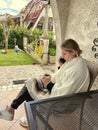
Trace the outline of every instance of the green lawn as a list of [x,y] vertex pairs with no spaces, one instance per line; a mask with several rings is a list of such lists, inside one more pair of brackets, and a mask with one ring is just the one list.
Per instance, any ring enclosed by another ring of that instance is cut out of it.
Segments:
[[14,50],[13,49],[9,49],[7,54],[2,54],[0,49],[0,66],[9,66],[22,65],[26,65],[36,63],[36,59],[35,61],[33,58],[23,51],[21,52],[14,52]]

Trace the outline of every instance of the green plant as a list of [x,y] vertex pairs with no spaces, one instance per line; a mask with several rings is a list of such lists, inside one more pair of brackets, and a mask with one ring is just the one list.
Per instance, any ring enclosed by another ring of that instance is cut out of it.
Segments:
[[4,35],[2,25],[0,23],[0,49],[3,48],[4,48]]
[[32,30],[28,29],[27,28],[26,26],[20,27],[22,26],[16,25],[13,29],[12,27],[10,32],[9,39],[9,45],[11,49],[11,46],[14,47],[15,43],[14,39],[16,39],[16,43],[19,47],[19,48],[23,49],[23,37],[27,37],[28,39],[28,41],[30,41],[32,36]]
[[53,48],[49,48],[49,52],[48,52],[50,56],[55,56],[56,54],[56,49]]
[[54,34],[55,35],[52,31],[49,31],[48,33],[49,35],[49,39],[50,37],[49,42],[49,48],[53,48],[56,49],[56,42],[54,38]]
[[5,50],[8,50],[8,44],[9,36],[11,28],[12,27],[14,26],[14,21],[10,18],[6,18],[6,19],[0,22],[2,26],[4,37],[5,43],[4,41],[5,45]]

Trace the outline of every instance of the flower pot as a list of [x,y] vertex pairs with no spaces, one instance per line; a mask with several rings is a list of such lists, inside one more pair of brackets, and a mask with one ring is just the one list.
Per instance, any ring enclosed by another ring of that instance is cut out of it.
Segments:
[[56,56],[53,56],[49,55],[49,62],[50,64],[54,64],[56,60]]

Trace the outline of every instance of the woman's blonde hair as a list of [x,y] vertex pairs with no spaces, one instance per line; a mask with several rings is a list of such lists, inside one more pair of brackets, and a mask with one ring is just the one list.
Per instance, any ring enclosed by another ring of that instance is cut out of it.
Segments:
[[83,52],[82,51],[79,46],[77,42],[75,40],[71,39],[69,39],[65,40],[61,45],[61,48],[65,48],[66,50],[70,52],[70,51],[75,50],[77,54],[75,55],[79,56],[81,56],[79,55]]

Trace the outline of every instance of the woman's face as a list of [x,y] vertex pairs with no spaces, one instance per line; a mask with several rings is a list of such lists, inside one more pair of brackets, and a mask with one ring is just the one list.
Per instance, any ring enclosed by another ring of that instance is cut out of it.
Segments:
[[75,50],[71,50],[66,48],[65,50],[65,48],[61,48],[62,58],[64,58],[65,61],[69,61],[70,60],[76,56],[76,51]]

